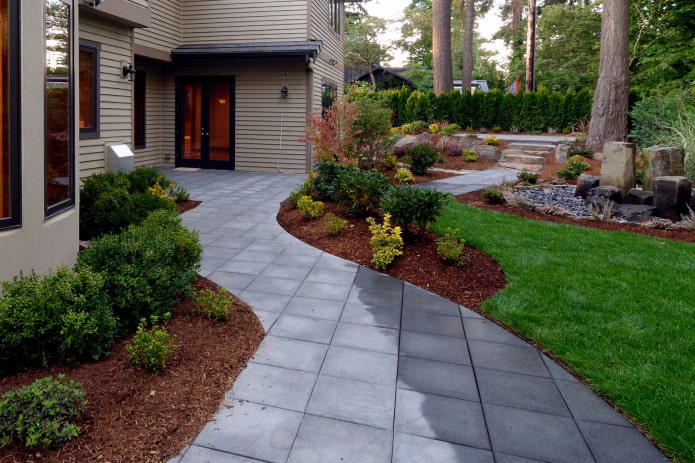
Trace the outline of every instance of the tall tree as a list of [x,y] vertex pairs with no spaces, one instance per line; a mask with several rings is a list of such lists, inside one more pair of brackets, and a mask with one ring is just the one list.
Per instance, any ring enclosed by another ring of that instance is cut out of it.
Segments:
[[462,73],[462,89],[470,88],[471,82],[473,78],[473,44],[475,12],[475,0],[465,0],[465,14],[464,47]]
[[345,59],[346,64],[350,65],[361,64],[366,65],[372,85],[376,88],[376,80],[373,71],[378,66],[384,61],[391,59],[389,52],[389,47],[382,45],[378,42],[378,38],[383,35],[386,30],[386,21],[381,18],[357,13],[347,15],[344,47]]
[[536,7],[536,0],[528,0],[527,40],[526,45],[526,75],[525,90],[528,92],[535,90],[535,66],[536,16],[537,12]]
[[448,92],[453,91],[453,73],[451,43],[451,0],[433,0],[432,29],[433,33],[432,46],[434,78],[434,91],[437,95]]
[[625,141],[627,137],[628,126],[629,80],[629,35],[630,15],[629,0],[604,0],[602,16],[601,42],[598,80],[594,96],[589,133],[587,144],[594,147],[599,147],[609,141]]

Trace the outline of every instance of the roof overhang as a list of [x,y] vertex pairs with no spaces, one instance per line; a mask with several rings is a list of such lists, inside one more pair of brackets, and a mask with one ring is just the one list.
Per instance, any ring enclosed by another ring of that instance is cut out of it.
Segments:
[[182,45],[171,51],[171,55],[174,61],[197,59],[227,59],[231,58],[244,59],[271,58],[296,58],[303,57],[308,61],[317,57],[323,44],[322,40],[310,40],[308,41],[270,42],[232,44],[202,44]]

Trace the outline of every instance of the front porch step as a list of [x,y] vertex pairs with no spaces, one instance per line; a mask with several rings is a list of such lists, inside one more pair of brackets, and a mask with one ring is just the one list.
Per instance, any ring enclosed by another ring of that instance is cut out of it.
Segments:
[[502,155],[500,161],[501,164],[503,162],[508,163],[527,164],[544,165],[546,161],[545,157],[529,154],[524,153],[520,153],[516,151],[510,150],[505,150],[501,153]]
[[506,162],[499,162],[499,166],[515,170],[528,172],[539,173],[542,171],[542,165]]
[[515,142],[508,144],[508,148],[513,150],[534,151],[539,151],[545,153],[549,153],[554,152],[555,148],[555,144],[530,143]]

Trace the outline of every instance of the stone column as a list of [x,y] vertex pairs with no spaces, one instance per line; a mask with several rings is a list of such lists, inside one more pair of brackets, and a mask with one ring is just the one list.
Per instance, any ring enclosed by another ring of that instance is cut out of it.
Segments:
[[619,189],[623,198],[628,191],[635,186],[635,145],[630,143],[610,142],[604,145],[603,151],[600,182],[600,186],[613,186]]
[[645,163],[644,182],[644,190],[653,190],[653,179],[657,177],[668,176],[685,176],[684,165],[684,149],[676,147],[664,147],[654,146],[644,150]]
[[674,176],[654,177],[654,206],[656,206],[658,215],[675,221],[679,220],[681,214],[688,212],[688,205],[690,201],[692,192],[692,183],[687,177]]

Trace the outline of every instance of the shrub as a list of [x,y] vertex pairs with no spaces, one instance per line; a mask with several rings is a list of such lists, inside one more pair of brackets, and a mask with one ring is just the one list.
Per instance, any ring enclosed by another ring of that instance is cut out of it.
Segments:
[[496,189],[484,189],[481,195],[488,203],[493,204],[504,204],[504,198],[503,194],[500,190]]
[[357,102],[349,102],[344,99],[340,100],[336,99],[330,108],[326,109],[320,114],[314,114],[308,117],[304,136],[299,141],[305,143],[311,143],[314,152],[321,160],[337,162],[347,165],[355,160],[353,137],[354,132],[353,125],[357,119]]
[[[307,178],[298,188],[290,192],[289,196],[288,201],[292,207],[297,208],[298,202],[303,196],[311,196],[312,192],[315,191],[315,179],[317,178],[317,174],[314,172],[310,172]],[[330,164],[337,165],[337,164],[330,162]]]
[[[152,324],[151,328],[147,330],[147,320],[144,318],[141,319],[132,341],[125,345],[129,355],[129,359],[132,364],[142,368],[150,372],[158,372],[163,370],[167,367],[167,363],[174,358],[175,344],[176,335],[170,335],[162,325],[157,325],[158,317],[154,316],[151,318]],[[165,323],[169,314],[165,314]]]
[[437,253],[447,265],[461,265],[468,259],[464,252],[465,244],[465,240],[458,238],[458,235],[461,229],[455,229],[447,228],[444,236],[436,240],[437,246]]
[[410,168],[413,174],[420,175],[425,175],[430,168],[434,166],[435,163],[440,156],[436,149],[425,144],[417,145],[407,150],[407,154],[411,157]]
[[315,201],[309,196],[302,196],[297,203],[297,207],[304,217],[310,220],[317,218],[323,214],[324,208],[324,203],[320,201]]
[[477,156],[474,151],[473,153],[466,153],[464,156],[464,161],[467,162],[475,162],[478,160]]
[[172,185],[166,188],[162,187],[158,182],[155,185],[147,189],[147,193],[148,193],[159,198],[169,200],[173,202],[175,200],[171,197],[171,193]]
[[523,182],[531,184],[536,184],[539,178],[539,174],[531,172],[522,171],[517,174],[518,179]]
[[190,196],[185,187],[179,185],[175,185],[170,191],[170,197],[177,203],[185,202],[190,200]]
[[375,170],[365,171],[357,171],[353,169],[345,172],[336,179],[334,187],[336,199],[348,208],[350,214],[356,217],[362,217],[371,213],[377,210],[384,191],[388,184],[389,178]]
[[423,121],[416,121],[404,124],[397,128],[396,129],[396,133],[404,135],[418,134],[428,130],[428,124]]
[[80,360],[97,360],[105,355],[116,338],[116,321],[104,291],[104,277],[88,268],[73,271],[63,266],[42,278],[33,273],[27,276],[21,274],[10,282],[3,282],[2,287],[3,296],[0,300],[0,375],[35,366],[47,367],[54,363],[73,364]]
[[406,168],[399,168],[396,173],[397,174],[393,177],[401,183],[412,183],[414,180],[413,176],[410,170]]
[[359,158],[369,163],[371,167],[382,160],[386,153],[387,148],[392,145],[393,141],[390,134],[392,113],[381,101],[370,99],[362,99],[358,106],[357,113],[357,117],[352,126],[352,135],[354,142],[354,148]]
[[490,135],[483,140],[484,144],[489,145],[497,146],[499,143],[499,141],[496,136],[492,135]]
[[494,126],[493,125],[492,130],[493,132],[497,133],[502,131],[502,127],[498,125]]
[[455,124],[448,124],[442,128],[441,128],[439,132],[441,135],[448,136],[453,135],[458,132],[461,128],[459,125],[454,123]]
[[576,155],[569,158],[567,162],[565,167],[557,172],[557,175],[562,178],[569,179],[574,179],[578,177],[582,172],[590,168],[590,164],[589,164],[583,160],[582,156]]
[[153,167],[138,167],[128,174],[129,186],[129,193],[145,193],[151,188],[158,184],[164,189],[166,189],[172,186],[172,182],[165,177],[160,171]]
[[[336,190],[336,186],[340,184],[342,177],[355,171],[354,165],[344,165],[331,161],[320,161],[316,166],[316,175],[313,180],[313,189],[317,192],[318,199],[335,202],[339,200],[339,196]],[[311,191],[307,190],[305,194],[309,195]],[[297,199],[303,195],[299,195]]]
[[66,382],[64,374],[60,374],[55,381],[51,376],[36,380],[30,385],[6,392],[0,401],[0,447],[4,447],[13,443],[22,443],[27,447],[34,447],[51,448],[80,434],[80,428],[72,422],[84,409],[87,402],[84,399],[85,393],[79,389],[82,385],[72,380]]
[[198,291],[194,294],[195,307],[194,311],[203,315],[209,319],[220,321],[225,321],[229,319],[230,308],[235,302],[235,297],[225,289],[221,288],[217,290],[206,289]]
[[394,153],[390,152],[384,157],[382,164],[386,170],[392,170],[397,164],[397,158]]
[[342,233],[345,229],[347,225],[347,221],[338,217],[332,213],[327,213],[324,218],[324,223],[328,234],[332,236],[336,236]]
[[438,134],[440,131],[440,125],[437,123],[433,123],[428,126],[428,130],[433,134]]
[[675,230],[675,225],[671,220],[663,218],[658,217],[654,217],[643,223],[642,225],[647,228],[663,230]]
[[154,315],[160,316],[170,309],[180,296],[190,294],[202,252],[197,233],[186,230],[177,214],[166,211],[155,211],[139,225],[132,225],[120,235],[108,235],[96,241],[78,256],[77,269],[88,267],[103,274],[105,278],[104,292],[109,296],[115,314],[123,327],[134,327],[139,320]]
[[391,186],[386,192],[382,200],[381,208],[392,217],[395,224],[406,226],[415,222],[423,233],[430,224],[434,223],[446,204],[448,204],[452,197],[451,193],[441,192],[430,189],[426,189],[408,185],[402,185],[398,186]]
[[402,255],[403,241],[401,234],[401,229],[397,226],[392,228],[390,222],[391,216],[388,213],[384,215],[382,225],[377,224],[374,218],[370,217],[366,219],[369,224],[369,229],[372,234],[370,241],[374,255],[372,261],[377,269],[384,269],[397,257]]

